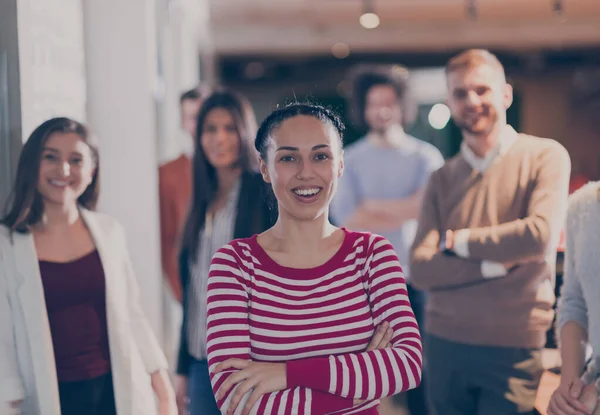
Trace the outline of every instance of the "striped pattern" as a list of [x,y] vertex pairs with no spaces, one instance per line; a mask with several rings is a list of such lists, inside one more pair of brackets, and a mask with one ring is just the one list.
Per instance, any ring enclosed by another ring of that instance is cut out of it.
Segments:
[[222,247],[233,239],[238,200],[240,188],[240,180],[238,180],[229,195],[226,205],[215,213],[214,216],[207,213],[204,227],[201,232],[197,259],[195,263],[190,265],[192,279],[191,277],[187,311],[188,315],[187,319],[188,353],[199,361],[207,359],[206,342],[207,312],[207,291],[209,271],[212,257],[218,249]]
[[[422,353],[419,332],[408,298],[405,282],[396,254],[388,241],[377,235],[346,231],[345,239],[339,251],[324,265],[310,269],[291,269],[275,263],[257,243],[256,237],[234,241],[219,250],[214,256],[209,276],[207,349],[210,368],[229,357],[256,361],[287,362],[287,380],[289,389],[263,396],[255,406],[253,414],[377,414],[378,399],[417,387],[421,377]],[[393,330],[392,348],[365,352],[376,326],[384,321],[389,322]],[[232,371],[210,376],[215,393]],[[235,387],[217,403],[223,412],[227,409]],[[366,401],[362,406],[353,408],[354,399]]]

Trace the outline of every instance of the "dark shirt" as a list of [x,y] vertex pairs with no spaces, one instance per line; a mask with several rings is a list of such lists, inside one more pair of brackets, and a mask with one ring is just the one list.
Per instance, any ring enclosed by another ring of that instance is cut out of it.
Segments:
[[94,251],[74,261],[63,263],[44,261],[39,262],[54,350],[58,379],[61,382],[88,380],[110,373],[110,360],[107,325],[105,276],[98,252]]

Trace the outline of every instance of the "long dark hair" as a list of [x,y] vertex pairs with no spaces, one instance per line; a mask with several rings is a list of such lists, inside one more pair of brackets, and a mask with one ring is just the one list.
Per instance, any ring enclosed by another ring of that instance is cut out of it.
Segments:
[[42,154],[46,143],[51,135],[55,133],[76,133],[89,146],[95,167],[94,175],[90,184],[78,199],[78,204],[89,210],[95,210],[100,190],[99,175],[99,151],[90,136],[88,130],[83,124],[68,118],[61,117],[47,120],[35,129],[24,145],[20,155],[16,173],[16,179],[10,196],[4,210],[4,215],[0,222],[14,232],[27,233],[43,219],[44,207],[42,196],[37,190],[39,178],[39,173]]
[[190,259],[195,264],[199,244],[200,232],[204,226],[206,213],[216,198],[219,187],[217,171],[207,158],[201,144],[201,139],[204,129],[204,125],[209,112],[219,108],[228,111],[233,118],[240,141],[237,165],[242,171],[242,173],[255,170],[257,158],[252,145],[256,130],[256,119],[251,106],[247,99],[239,93],[220,87],[210,94],[203,103],[200,109],[197,120],[197,129],[195,137],[195,151],[193,159],[193,189],[191,202],[183,233],[181,249]]

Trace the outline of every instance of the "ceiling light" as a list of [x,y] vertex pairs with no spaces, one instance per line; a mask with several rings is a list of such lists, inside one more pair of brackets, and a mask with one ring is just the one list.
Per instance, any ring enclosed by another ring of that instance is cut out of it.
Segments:
[[360,16],[359,21],[362,26],[367,29],[373,29],[379,26],[380,22],[379,16],[375,12],[371,0],[364,0],[363,7],[363,14]]
[[331,49],[332,55],[339,59],[343,59],[349,56],[350,54],[350,48],[347,44],[339,42],[338,41]]

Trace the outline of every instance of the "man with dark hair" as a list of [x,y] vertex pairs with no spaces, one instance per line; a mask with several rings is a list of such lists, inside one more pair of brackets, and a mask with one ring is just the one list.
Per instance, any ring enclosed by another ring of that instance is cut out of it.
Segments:
[[461,415],[532,414],[542,373],[541,354],[553,316],[556,249],[566,212],[570,162],[568,152],[556,141],[517,133],[506,121],[506,112],[512,103],[512,88],[506,81],[504,69],[498,59],[487,50],[467,50],[452,58],[447,65],[448,104],[454,121],[463,134],[461,152],[432,175],[426,190],[417,233],[411,252],[412,284],[428,293],[427,320],[425,348],[429,401],[436,415]]
[[[179,238],[186,216],[192,189],[192,167],[193,145],[187,146],[189,150],[185,151],[175,159],[164,164],[159,167],[160,226],[161,230],[161,254],[163,270],[174,298],[181,302],[182,293],[178,265]],[[208,87],[200,86],[183,93],[180,97],[181,126],[192,142],[196,134],[196,119],[203,100],[208,94]]]
[[[368,129],[367,136],[345,150],[345,172],[339,182],[339,186],[331,207],[331,214],[334,221],[349,228],[374,232],[383,235],[392,243],[398,255],[409,285],[409,296],[418,322],[423,315],[424,299],[422,294],[411,287],[408,265],[408,255],[417,227],[416,221],[420,208],[423,191],[431,173],[443,165],[444,161],[440,152],[432,145],[408,135],[404,130],[414,119],[417,107],[409,94],[406,68],[394,66],[377,66],[373,67],[360,67],[352,76],[352,100],[353,116],[357,125]],[[428,414],[423,386],[407,393],[409,409],[412,415]]]

